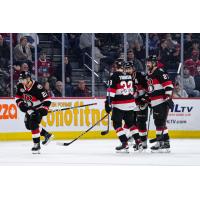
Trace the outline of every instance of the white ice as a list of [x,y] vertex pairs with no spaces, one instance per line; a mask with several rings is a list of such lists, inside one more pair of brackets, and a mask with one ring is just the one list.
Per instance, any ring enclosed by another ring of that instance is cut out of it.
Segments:
[[119,144],[119,140],[78,140],[73,143],[69,146],[59,146],[55,144],[59,141],[53,141],[47,146],[42,146],[41,154],[37,155],[33,155],[30,150],[32,146],[32,141],[5,142],[0,142],[0,166],[9,165],[18,165],[22,166],[26,165],[51,166],[55,166],[72,165],[81,166],[85,165],[90,166],[96,165],[97,166],[116,166],[114,165],[123,166],[121,165],[130,166],[136,166],[140,165],[147,166],[168,166],[166,165],[174,166],[181,165],[192,166],[196,165],[200,166],[200,139],[175,139],[171,141],[171,153],[151,153],[149,149],[147,152],[135,152],[131,148],[129,154],[123,153],[115,153],[115,147]]

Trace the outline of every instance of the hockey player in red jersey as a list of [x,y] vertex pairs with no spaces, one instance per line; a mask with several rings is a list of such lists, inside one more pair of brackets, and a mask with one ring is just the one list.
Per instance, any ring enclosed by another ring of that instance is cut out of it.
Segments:
[[143,72],[137,72],[132,62],[127,62],[126,65],[126,73],[131,75],[133,79],[134,96],[137,107],[134,110],[136,115],[137,125],[139,132],[140,138],[142,142],[142,145],[143,149],[147,149],[147,126],[146,124],[148,116],[148,110],[149,98],[146,91],[147,87],[147,85],[146,74]]
[[173,87],[172,81],[169,78],[168,74],[160,68],[157,67],[157,60],[156,56],[150,56],[147,60],[146,64],[148,69],[147,79],[148,89],[148,93],[151,101],[151,105],[153,112],[154,123],[156,127],[156,137],[157,141],[155,145],[151,147],[152,153],[153,151],[164,150],[169,151],[170,147],[170,144],[168,130],[166,125],[166,121],[168,116],[169,108],[173,107],[172,95]]
[[136,123],[134,119],[134,113],[133,109],[136,107],[134,98],[133,97],[133,84],[131,75],[125,74],[124,71],[124,61],[122,60],[117,60],[116,63],[116,72],[114,72],[110,78],[110,86],[107,91],[107,98],[105,104],[105,109],[107,113],[110,113],[112,109],[112,116],[113,126],[121,143],[121,145],[117,147],[116,148],[117,151],[123,151],[128,149],[128,138],[124,129],[122,126],[122,122],[123,120],[133,136],[138,149],[143,147],[142,146],[138,132],[135,132],[136,127]]
[[45,116],[48,114],[48,110],[51,103],[47,91],[38,82],[31,79],[31,74],[30,76],[29,72],[22,71],[19,78],[19,82],[17,85],[16,101],[17,105],[21,111],[25,113],[25,120],[24,118],[25,125],[28,130],[31,130],[32,135],[32,139],[34,144],[33,148],[31,149],[33,154],[39,153],[40,149],[41,149],[40,144],[40,136],[44,136],[44,141],[42,141],[42,145],[47,145],[53,137],[53,135],[49,133],[44,129],[40,129],[39,126],[43,116]]

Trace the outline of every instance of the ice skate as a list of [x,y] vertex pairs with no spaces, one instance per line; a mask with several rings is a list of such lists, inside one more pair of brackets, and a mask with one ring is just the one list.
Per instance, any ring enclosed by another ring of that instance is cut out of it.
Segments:
[[134,145],[133,146],[134,151],[143,151],[142,143],[139,139],[137,140],[136,140]]
[[129,147],[127,142],[122,143],[120,146],[118,146],[115,148],[117,153],[129,153]]
[[32,152],[32,154],[40,154],[40,152],[41,146],[40,148],[40,143],[34,143],[34,145],[31,150]]
[[163,153],[169,153],[170,151],[170,144],[169,140],[167,140],[163,142],[160,148],[160,151]]
[[43,146],[44,145],[48,145],[51,140],[53,140],[54,136],[54,135],[47,132],[44,136],[44,141],[42,141]]
[[147,150],[147,146],[148,148],[147,144],[147,140],[143,141],[142,140],[142,145],[143,151]]

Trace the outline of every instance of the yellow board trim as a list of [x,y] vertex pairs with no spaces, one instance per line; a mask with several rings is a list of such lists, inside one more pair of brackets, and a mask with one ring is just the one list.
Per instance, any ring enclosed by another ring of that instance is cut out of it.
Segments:
[[[31,134],[30,132],[26,132],[14,133],[8,132],[6,133],[0,133],[0,141],[17,140],[31,140]],[[173,131],[169,131],[170,138],[200,138],[200,130],[198,131],[186,130],[188,131],[176,130],[177,131],[171,130]],[[105,135],[106,136],[101,136],[100,131],[90,131],[81,137],[81,139],[113,139],[117,138],[115,131],[110,131],[109,134]],[[71,132],[51,132],[55,135],[55,139],[61,140],[69,139],[73,139],[77,137],[82,133],[84,132],[80,131],[73,131]],[[154,138],[155,136],[155,131],[149,131],[149,138]]]

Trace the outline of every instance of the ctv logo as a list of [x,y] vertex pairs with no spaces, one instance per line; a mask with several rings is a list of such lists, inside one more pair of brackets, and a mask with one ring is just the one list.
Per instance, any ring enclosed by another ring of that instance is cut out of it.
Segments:
[[17,119],[17,106],[14,104],[0,104],[0,120],[4,119],[3,120],[13,119]]
[[171,112],[186,112],[190,113],[192,111],[193,107],[194,106],[181,106],[178,104],[174,104],[173,109],[172,107]]

